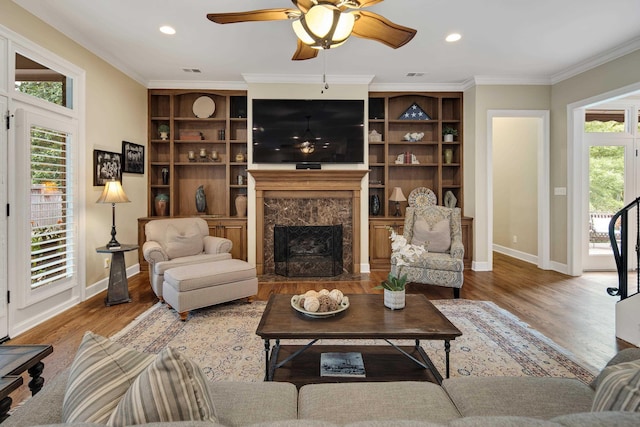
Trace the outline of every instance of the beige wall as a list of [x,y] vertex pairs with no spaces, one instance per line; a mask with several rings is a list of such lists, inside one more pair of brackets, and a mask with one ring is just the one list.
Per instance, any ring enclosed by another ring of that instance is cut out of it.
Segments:
[[[108,271],[103,268],[102,256],[96,253],[95,248],[106,244],[110,240],[111,217],[111,206],[95,203],[103,188],[92,186],[92,157],[94,148],[116,152],[121,152],[122,139],[146,146],[147,96],[146,88],[27,12],[10,1],[1,1],[0,6],[0,21],[1,25],[72,63],[86,72],[86,135],[80,142],[86,148],[82,162],[85,171],[79,177],[86,182],[86,192],[81,197],[86,216],[86,228],[79,233],[86,243],[86,285],[91,285],[108,276]],[[123,174],[123,187],[132,203],[116,205],[117,238],[122,243],[137,243],[137,217],[146,216],[146,175]],[[126,254],[127,267],[138,263],[136,251]]]
[[[539,120],[533,118],[511,117],[495,117],[493,121],[492,157],[493,161],[493,243],[502,247],[534,256],[538,254],[538,235],[537,170],[538,166],[537,157]],[[515,235],[518,242],[512,241]]]

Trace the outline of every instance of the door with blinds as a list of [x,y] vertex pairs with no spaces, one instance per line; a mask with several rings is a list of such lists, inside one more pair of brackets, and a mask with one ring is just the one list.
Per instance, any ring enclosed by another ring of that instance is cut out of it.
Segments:
[[16,114],[14,170],[11,175],[19,177],[12,186],[13,200],[11,207],[9,231],[13,249],[9,254],[11,292],[10,315],[23,322],[60,303],[60,297],[78,285],[77,270],[77,226],[75,201],[77,197],[74,174],[73,147],[76,131],[73,121],[47,112],[18,108]]

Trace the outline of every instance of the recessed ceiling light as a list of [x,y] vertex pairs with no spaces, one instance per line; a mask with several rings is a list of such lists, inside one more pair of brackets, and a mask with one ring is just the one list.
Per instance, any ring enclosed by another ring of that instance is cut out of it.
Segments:
[[165,25],[166,26],[162,26],[158,29],[163,33],[169,35],[173,35],[177,32],[176,31],[173,27]]
[[447,36],[445,40],[448,42],[454,42],[458,41],[463,37],[458,33],[452,33]]

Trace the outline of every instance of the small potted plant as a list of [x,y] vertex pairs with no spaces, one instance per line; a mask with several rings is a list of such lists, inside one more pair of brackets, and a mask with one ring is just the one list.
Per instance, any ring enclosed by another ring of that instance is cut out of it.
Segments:
[[379,285],[373,288],[376,289],[384,289],[384,305],[392,310],[405,308],[405,287],[407,279],[407,275],[405,274],[399,277],[390,272],[385,280]]
[[162,140],[167,140],[170,129],[170,127],[166,124],[162,124],[158,126],[158,131]]
[[445,126],[443,129],[444,142],[453,142],[453,138],[458,135],[458,132],[456,128]]

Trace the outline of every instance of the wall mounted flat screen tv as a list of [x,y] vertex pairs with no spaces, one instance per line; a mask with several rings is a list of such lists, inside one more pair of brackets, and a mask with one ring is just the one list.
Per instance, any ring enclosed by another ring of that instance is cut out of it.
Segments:
[[252,109],[253,149],[253,163],[364,163],[364,100],[253,99]]

